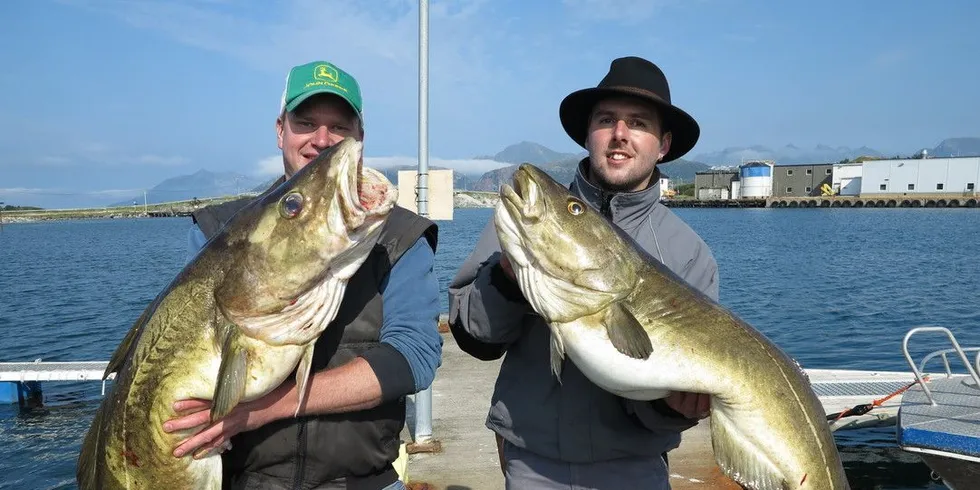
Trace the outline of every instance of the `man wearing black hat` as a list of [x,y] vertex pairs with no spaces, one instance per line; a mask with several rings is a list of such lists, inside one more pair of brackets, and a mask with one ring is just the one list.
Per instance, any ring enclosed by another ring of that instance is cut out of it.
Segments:
[[[673,392],[667,399],[648,402],[628,400],[609,393],[591,382],[570,362],[563,367],[561,383],[550,373],[550,330],[533,311],[514,280],[507,258],[501,255],[492,219],[450,286],[450,328],[461,349],[482,360],[496,359],[507,353],[497,379],[486,424],[497,436],[508,488],[535,489],[568,488],[624,488],[669,489],[666,453],[680,444],[680,434],[708,414],[708,396]],[[694,231],[660,202],[658,163],[675,160],[692,149],[699,137],[699,126],[689,114],[672,104],[667,79],[656,65],[640,57],[617,58],[597,87],[575,91],[562,101],[559,112],[563,128],[574,141],[588,150],[589,156],[582,160],[570,188],[686,281],[717,301],[718,297],[718,269],[710,249]]]

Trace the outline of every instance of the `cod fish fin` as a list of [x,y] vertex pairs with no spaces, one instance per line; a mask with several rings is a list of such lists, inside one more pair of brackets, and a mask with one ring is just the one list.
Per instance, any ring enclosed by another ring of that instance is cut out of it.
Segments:
[[790,485],[779,470],[765,454],[756,448],[756,443],[745,438],[726,415],[724,410],[716,410],[713,406],[710,422],[712,446],[716,462],[724,474],[747,489],[760,490],[786,490],[797,487]]
[[552,332],[550,345],[551,359],[551,370],[561,384],[561,376],[564,358],[564,350],[562,338],[559,334]]
[[298,400],[296,409],[294,413],[294,417],[299,415],[300,409],[304,404],[307,397],[308,384],[313,358],[315,342],[310,342],[305,349],[302,357],[297,367],[295,379],[298,391]]
[[606,329],[607,335],[614,347],[621,353],[629,357],[639,359],[647,359],[654,351],[648,334],[633,314],[619,303],[613,303],[608,308],[602,322]]
[[212,423],[228,414],[241,400],[245,391],[247,375],[247,352],[237,343],[237,334],[232,331],[234,327],[228,327],[222,349],[222,354],[211,412],[211,419]]

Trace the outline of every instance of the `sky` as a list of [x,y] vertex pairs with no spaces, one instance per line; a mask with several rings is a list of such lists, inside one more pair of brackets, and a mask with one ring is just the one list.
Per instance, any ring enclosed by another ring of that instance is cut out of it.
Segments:
[[[474,157],[493,154],[519,141],[532,141],[562,152],[582,151],[561,129],[557,106],[569,92],[596,85],[617,56],[636,55],[655,61],[668,76],[673,102],[692,114],[701,125],[701,138],[688,157],[736,146],[867,146],[886,153],[909,153],[951,137],[980,136],[979,37],[974,30],[980,3],[964,0],[925,3],[902,0],[783,2],[744,0],[433,0],[429,2],[428,162],[468,172],[490,166]],[[280,2],[215,0],[18,0],[0,2],[0,46],[0,201],[19,204],[130,195],[168,178],[203,170],[260,175],[282,172],[274,126],[286,73],[291,66],[314,60],[332,61],[359,79],[365,102],[367,165],[414,164],[418,153],[418,1],[405,0],[285,0]]]

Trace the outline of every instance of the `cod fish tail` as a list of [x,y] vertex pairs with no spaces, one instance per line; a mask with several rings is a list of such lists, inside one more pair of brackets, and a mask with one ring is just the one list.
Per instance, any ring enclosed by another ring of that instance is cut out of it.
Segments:
[[713,406],[710,422],[712,445],[716,461],[723,472],[744,487],[761,490],[787,490],[799,488],[799,485],[792,485],[785,477],[782,472],[767,456],[766,452],[757,448],[754,441],[744,435],[724,410]]

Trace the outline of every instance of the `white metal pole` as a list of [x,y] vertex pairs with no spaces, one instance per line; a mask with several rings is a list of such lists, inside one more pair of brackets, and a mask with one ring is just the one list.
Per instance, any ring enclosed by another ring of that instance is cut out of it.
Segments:
[[[418,129],[419,133],[418,152],[417,210],[419,215],[423,217],[428,217],[427,201],[428,137],[428,0],[420,0],[419,11],[419,112]],[[426,443],[432,440],[432,394],[431,386],[415,395],[415,443]]]
[[420,0],[419,15],[419,119],[418,166],[417,201],[418,214],[424,217],[428,217],[427,200],[428,145],[428,0]]

